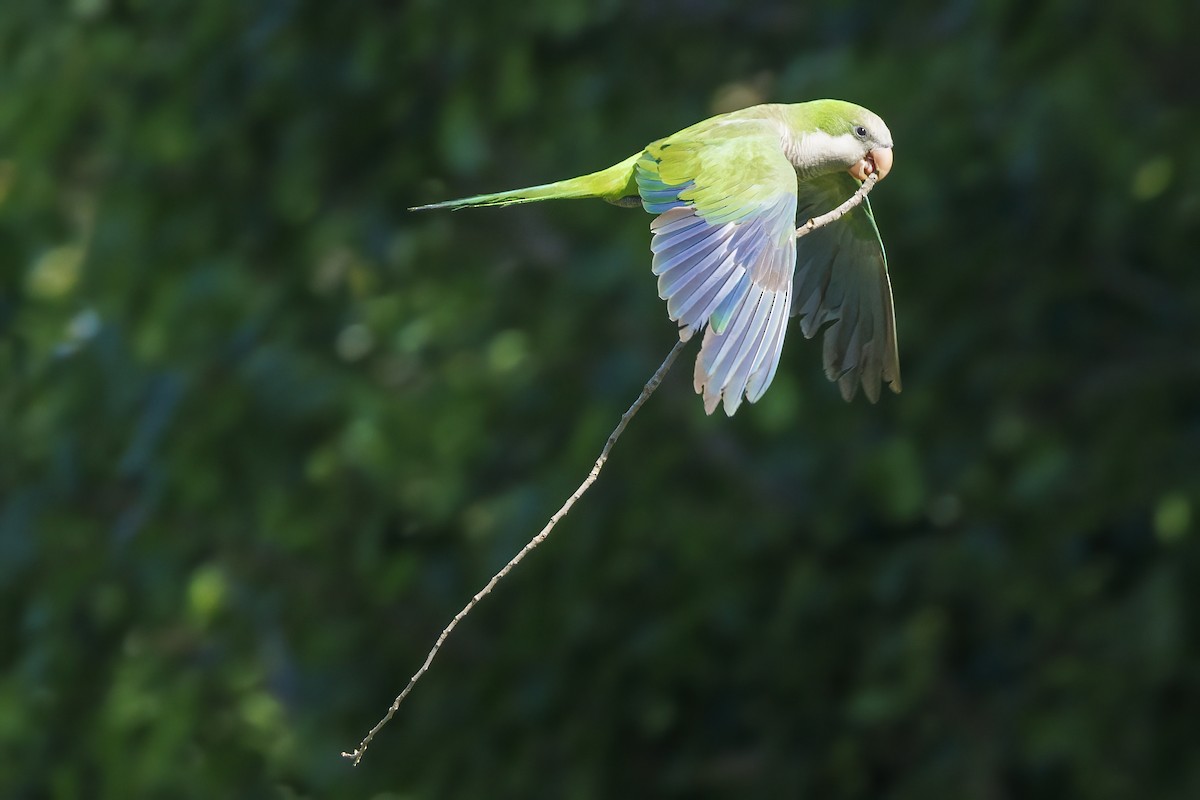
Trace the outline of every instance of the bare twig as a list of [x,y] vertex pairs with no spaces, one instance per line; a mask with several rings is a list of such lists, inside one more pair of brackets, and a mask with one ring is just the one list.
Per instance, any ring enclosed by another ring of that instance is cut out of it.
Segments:
[[[597,479],[614,445],[634,416],[655,391],[685,345],[686,339],[676,343],[660,366],[643,388],[639,396],[624,414],[610,435],[587,477],[554,515],[549,520],[544,528],[535,536],[476,593],[445,627],[428,653],[424,662],[393,702],[385,714],[366,735],[354,751],[341,753],[357,766],[377,733],[395,716],[400,705],[427,671],[445,641],[453,630],[498,583],[550,535],[553,529]],[[877,174],[871,174],[853,195],[832,211],[813,218],[797,229],[795,237],[799,238],[822,226],[832,223],[861,203],[877,182]]]
[[676,343],[655,373],[645,385],[638,397],[622,417],[610,435],[587,477],[548,522],[545,527],[524,546],[458,613],[442,631],[419,670],[412,676],[408,684],[395,699],[385,715],[368,733],[353,752],[342,752],[343,757],[353,759],[355,766],[359,763],[366,749],[379,730],[390,721],[397,711],[401,703],[428,669],[446,639],[457,625],[504,577],[549,536],[555,526],[598,478],[612,448],[630,421],[657,388],[679,354],[686,345],[686,341],[682,340]]
[[843,203],[833,210],[809,220],[797,229],[795,237],[800,238],[818,228],[831,223],[839,219],[854,208],[861,204],[878,180],[878,173],[871,173],[855,193]]

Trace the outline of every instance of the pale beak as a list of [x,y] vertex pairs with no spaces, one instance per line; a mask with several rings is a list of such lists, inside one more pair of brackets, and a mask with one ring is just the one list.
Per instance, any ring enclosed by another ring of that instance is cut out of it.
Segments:
[[890,148],[876,148],[870,151],[867,156],[854,164],[849,170],[850,174],[858,180],[863,181],[870,175],[874,173],[878,173],[878,180],[883,180],[889,172],[893,162],[893,152]]

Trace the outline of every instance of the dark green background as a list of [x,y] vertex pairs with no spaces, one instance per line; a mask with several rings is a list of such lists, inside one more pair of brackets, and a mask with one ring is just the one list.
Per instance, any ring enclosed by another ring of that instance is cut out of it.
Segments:
[[[587,2],[583,0],[191,3],[157,0],[5,0],[0,9],[0,789],[2,797],[763,798],[1200,798],[1200,337],[1200,96],[1193,2]],[[706,417],[690,386],[691,349],[621,440],[600,482],[543,546],[471,616],[357,770],[342,760],[416,668],[442,625],[540,526],[584,475],[608,432],[675,339],[649,272],[647,215],[593,201],[415,216],[406,206],[591,172],[718,110],[827,96],[860,101],[889,121],[898,161],[872,198],[892,263],[905,393],[845,405],[821,375],[819,347],[793,330],[774,386],[735,418]]]

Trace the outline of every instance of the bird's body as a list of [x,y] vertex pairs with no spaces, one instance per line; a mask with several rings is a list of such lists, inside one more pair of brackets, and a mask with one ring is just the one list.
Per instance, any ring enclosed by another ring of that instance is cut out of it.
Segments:
[[871,401],[878,399],[881,381],[898,393],[900,380],[891,294],[884,252],[869,204],[865,202],[832,224],[813,231],[801,241],[797,260],[796,222],[833,209],[852,194],[868,174],[886,175],[892,161],[892,139],[882,120],[862,107],[834,99],[787,105],[767,104],[713,117],[655,142],[627,159],[598,172],[554,183],[423,206],[418,209],[500,206],[551,199],[598,198],[620,205],[640,205],[651,214],[653,269],[670,317],[680,325],[681,338],[706,330],[695,370],[695,384],[710,414],[720,402],[732,416],[744,397],[754,403],[771,383],[777,368],[788,318],[799,315],[802,334],[810,338],[823,329],[825,371],[849,400],[861,385]]

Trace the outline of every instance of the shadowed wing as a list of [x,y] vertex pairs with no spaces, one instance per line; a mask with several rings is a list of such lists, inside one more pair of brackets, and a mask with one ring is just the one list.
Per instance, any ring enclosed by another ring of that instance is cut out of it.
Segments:
[[[823,329],[823,360],[827,378],[836,382],[845,400],[852,399],[860,385],[871,403],[878,400],[882,381],[897,393],[901,388],[893,305],[884,249],[867,199],[862,204],[837,221],[812,231],[799,241],[792,314],[798,316],[803,336],[810,338]],[[798,212],[800,219],[807,219],[835,208],[858,189],[860,183],[847,173],[836,173],[800,182],[798,189]]]
[[747,120],[725,123],[705,131],[702,142],[689,138],[688,131],[649,146],[637,165],[637,182],[645,210],[659,216],[651,223],[653,263],[661,297],[666,301],[670,318],[679,323],[684,340],[708,324],[694,374],[695,385],[709,414],[723,401],[725,412],[732,416],[744,397],[753,403],[761,396],[774,378],[792,305],[792,279],[796,255],[795,224],[797,203],[795,170],[782,151],[778,129],[763,121]]

